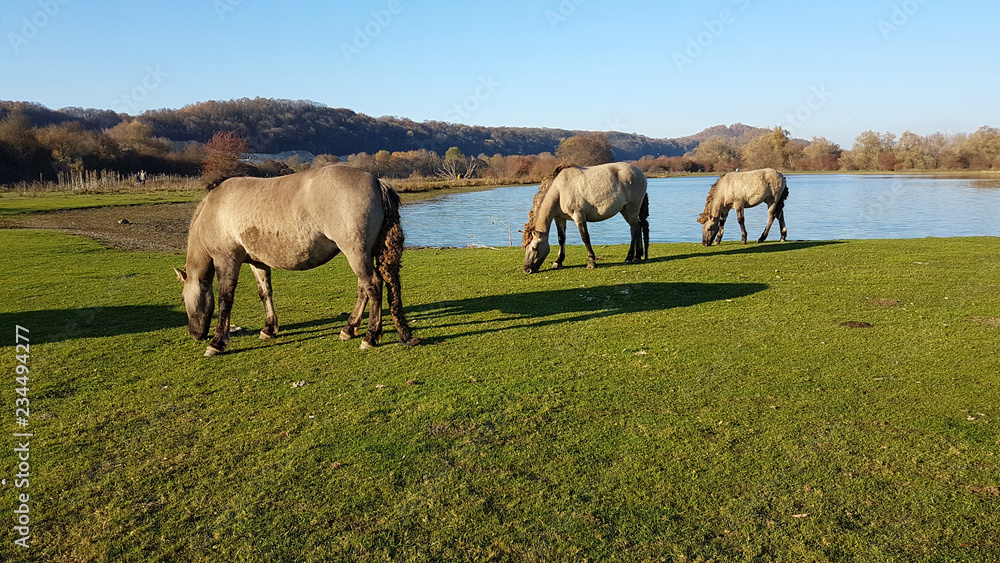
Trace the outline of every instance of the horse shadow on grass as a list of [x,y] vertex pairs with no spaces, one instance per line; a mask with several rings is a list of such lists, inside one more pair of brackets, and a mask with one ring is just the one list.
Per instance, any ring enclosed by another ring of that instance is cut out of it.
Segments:
[[187,321],[186,314],[175,307],[160,305],[125,305],[126,306],[91,307],[0,313],[0,326],[5,327],[21,326],[29,332],[21,332],[33,344],[61,342],[80,338],[105,337],[145,333],[163,329],[186,327]]
[[501,329],[532,328],[640,312],[661,311],[716,301],[745,297],[767,289],[768,285],[757,283],[687,283],[649,282],[628,284],[492,295],[474,298],[445,301],[407,307],[407,315],[418,332],[422,323],[437,328],[464,327],[466,331],[441,337],[424,338],[431,343],[452,338],[492,333]]
[[768,253],[785,252],[831,245],[843,244],[843,241],[785,241],[787,242],[759,243],[753,243],[745,245],[731,246],[712,246],[701,252],[655,257],[646,260],[645,262],[666,262],[676,260],[692,258],[731,255],[768,254]]

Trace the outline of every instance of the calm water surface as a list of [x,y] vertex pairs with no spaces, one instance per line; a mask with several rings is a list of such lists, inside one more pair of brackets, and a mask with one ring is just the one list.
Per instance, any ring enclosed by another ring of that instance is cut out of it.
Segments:
[[[789,196],[784,210],[790,240],[811,240],[977,236],[1000,236],[1000,180],[954,179],[912,176],[788,175]],[[520,235],[538,185],[500,188],[478,192],[448,195],[403,206],[402,221],[408,246],[520,245]],[[649,179],[651,242],[701,242],[701,227],[695,220],[703,208],[708,190],[717,177]],[[593,245],[629,243],[629,229],[624,220],[618,216],[603,222],[588,224]],[[748,238],[755,241],[766,223],[766,207],[759,206],[746,211]],[[734,213],[727,224],[724,240],[739,240],[739,228]],[[571,221],[567,226],[567,244],[583,244],[575,227]],[[768,239],[776,240],[780,237],[776,221]],[[553,232],[551,244],[557,243]]]

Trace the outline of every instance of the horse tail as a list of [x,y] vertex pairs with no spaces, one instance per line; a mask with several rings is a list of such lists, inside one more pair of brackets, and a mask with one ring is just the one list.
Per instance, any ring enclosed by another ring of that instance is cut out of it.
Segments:
[[385,285],[388,295],[390,313],[403,344],[412,345],[419,343],[419,339],[413,337],[411,329],[404,315],[401,294],[400,272],[404,245],[404,235],[401,226],[399,210],[400,200],[395,190],[385,180],[377,179],[381,193],[384,217],[374,251],[375,259],[379,274]]
[[784,175],[780,175],[780,187],[782,192],[777,201],[776,200],[774,215],[776,217],[782,213],[784,205],[788,195],[788,191],[786,179]]
[[642,195],[642,204],[639,208],[639,227],[642,245],[642,251],[647,260],[649,259],[649,194],[648,192]]

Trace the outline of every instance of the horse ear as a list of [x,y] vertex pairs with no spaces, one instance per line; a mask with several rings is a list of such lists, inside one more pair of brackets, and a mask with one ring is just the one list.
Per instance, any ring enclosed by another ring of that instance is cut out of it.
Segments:
[[185,283],[187,278],[187,273],[182,270],[175,267],[173,269],[176,274],[178,279],[181,283]]

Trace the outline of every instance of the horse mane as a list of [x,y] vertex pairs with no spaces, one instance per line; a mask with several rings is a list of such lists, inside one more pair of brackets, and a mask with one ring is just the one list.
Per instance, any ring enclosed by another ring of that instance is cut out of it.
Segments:
[[522,249],[527,247],[531,240],[536,230],[534,226],[536,218],[536,211],[541,203],[544,199],[545,195],[555,179],[563,170],[574,167],[574,165],[567,163],[561,163],[542,181],[539,190],[533,198],[532,206],[529,212],[528,219],[522,231],[523,238],[522,245]]
[[232,178],[243,177],[247,174],[229,174],[216,177],[212,179],[207,183],[205,187],[205,191],[207,192],[211,191],[216,188],[224,182]]
[[709,212],[712,202],[716,194],[718,185],[725,176],[725,172],[711,187],[706,198],[706,202],[704,211],[699,216],[697,220],[698,223],[705,223],[711,219]]

